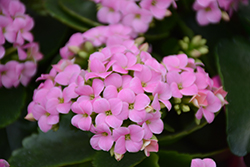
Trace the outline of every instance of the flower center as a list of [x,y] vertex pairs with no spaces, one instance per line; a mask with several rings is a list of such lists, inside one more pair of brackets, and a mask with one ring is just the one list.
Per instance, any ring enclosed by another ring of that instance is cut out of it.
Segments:
[[64,99],[62,98],[57,98],[59,99],[59,103],[64,103]]
[[156,4],[156,0],[153,0],[151,3],[152,6],[155,6]]
[[105,112],[106,116],[112,115],[112,112],[110,110]]
[[140,14],[136,14],[135,17],[136,19],[140,19],[141,17],[141,15]]
[[133,104],[129,104],[129,108],[130,110],[134,109],[134,104],[132,103]]
[[126,134],[125,136],[125,140],[130,140],[131,138],[130,139],[130,134]]
[[104,136],[108,136],[108,133],[106,132],[102,132],[103,137]]

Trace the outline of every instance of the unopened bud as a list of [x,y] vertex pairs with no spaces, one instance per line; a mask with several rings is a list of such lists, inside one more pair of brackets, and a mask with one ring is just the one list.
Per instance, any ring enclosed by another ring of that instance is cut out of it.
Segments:
[[181,103],[181,98],[174,98],[174,102],[177,103]]
[[195,45],[200,45],[200,42],[202,38],[201,35],[195,35],[197,36],[193,37],[191,43]]
[[145,38],[143,37],[139,37],[135,39],[135,44],[138,46],[142,44],[145,40]]
[[84,51],[80,51],[78,54],[81,58],[88,59],[88,53]]
[[92,43],[88,41],[84,43],[84,48],[87,50],[85,51],[89,51],[93,50],[94,47]]
[[209,51],[207,47],[206,46],[202,46],[204,47],[201,47],[198,49],[201,54],[203,55],[208,53]]
[[189,112],[190,111],[190,107],[187,105],[182,105],[181,108],[183,112]]
[[177,105],[174,105],[174,109],[176,110],[180,110],[180,108],[179,104],[175,104]]
[[119,161],[123,158],[124,154],[122,154],[114,153],[115,157],[116,160]]
[[179,42],[179,43],[183,50],[187,50],[188,48],[188,43],[186,43],[182,41]]
[[222,10],[221,15],[222,19],[225,21],[230,21],[230,18],[227,12],[223,11]]
[[168,17],[172,15],[172,12],[171,11],[167,9],[166,14],[165,12],[165,17]]
[[189,43],[190,41],[188,37],[186,35],[183,39],[183,40],[185,43]]
[[75,46],[68,46],[68,49],[75,54],[76,54],[80,51],[79,47]]
[[32,113],[28,113],[25,117],[25,119],[31,121],[35,121],[35,118],[34,118]]
[[155,109],[151,106],[147,106],[145,109],[146,112],[149,113],[153,112],[154,110]]
[[195,58],[197,58],[201,56],[201,52],[197,51],[199,50],[193,49],[190,53],[191,56]]
[[140,45],[139,50],[142,51],[146,51],[144,52],[148,51],[149,47],[149,44],[147,43],[142,43],[144,44]]
[[205,45],[207,41],[206,39],[201,39],[200,41],[200,45]]

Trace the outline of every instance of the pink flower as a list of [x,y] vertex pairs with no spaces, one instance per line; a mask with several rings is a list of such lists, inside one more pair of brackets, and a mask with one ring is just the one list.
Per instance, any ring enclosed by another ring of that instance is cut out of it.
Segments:
[[142,65],[142,70],[140,71],[135,71],[134,74],[134,78],[132,79],[130,83],[130,87],[136,94],[143,93],[145,92],[143,91],[149,92],[153,92],[153,90],[158,83],[161,79],[161,74],[156,72],[148,67],[144,65],[143,67]]
[[10,166],[8,162],[6,160],[2,159],[0,159],[0,167],[9,167]]
[[119,119],[119,114],[121,113],[123,105],[121,100],[117,98],[114,98],[107,100],[103,98],[98,98],[100,99],[95,100],[93,104],[93,111],[99,114],[96,117],[95,122],[97,125],[105,123],[110,127],[115,128],[119,127],[122,125],[123,121],[122,119]]
[[165,56],[162,61],[168,71],[174,71],[181,72],[183,70],[189,71],[193,71],[193,70],[187,67],[188,63],[188,58],[186,54],[181,54],[177,55]]
[[74,82],[76,78],[80,73],[81,71],[81,67],[79,65],[75,64],[71,65],[68,65],[63,71],[58,73],[55,78],[55,82],[59,83],[60,84],[65,86],[71,83],[72,82]]
[[221,101],[210,91],[202,91],[204,92],[199,92],[197,95],[193,96],[191,100],[194,104],[195,106],[199,108],[196,114],[195,115],[197,119],[201,119],[203,114],[208,123],[211,123],[214,119],[214,113],[218,112],[221,108]]
[[104,23],[115,24],[119,22],[121,18],[121,14],[119,10],[119,4],[120,2],[116,0],[103,0],[101,4],[102,4],[102,6],[97,13],[97,17],[100,22]]
[[191,166],[189,167],[216,167],[216,164],[212,159],[208,158],[203,159],[195,158],[197,159],[192,159]]
[[169,101],[169,100],[172,96],[172,93],[170,87],[167,83],[159,82],[158,83],[153,91],[153,93],[154,99],[152,103],[152,107],[156,108],[155,109],[159,111],[161,109],[159,101],[160,102],[161,102],[166,106],[169,111],[170,111],[172,106],[170,102]]
[[221,10],[219,8],[216,0],[196,0],[194,4],[193,3],[193,8],[196,12],[197,10],[196,18],[199,24],[203,26],[208,25],[210,23],[218,23],[220,21],[221,17]]
[[138,152],[141,148],[143,144],[143,142],[142,140],[144,136],[144,132],[142,128],[140,126],[136,125],[130,125],[127,127],[121,127],[114,129],[113,133],[113,137],[116,142],[115,144],[114,151],[116,153],[120,154],[124,154],[126,151],[131,152]]
[[196,94],[198,93],[198,89],[196,85],[195,84],[196,77],[194,73],[190,72],[182,72],[180,75],[178,72],[172,71],[167,73],[167,84],[168,82],[170,86],[172,91],[172,96],[178,98],[182,98],[184,94],[186,96],[191,96]]
[[48,92],[46,96],[47,99],[46,108],[48,112],[53,113],[60,112],[58,113],[67,114],[69,112],[71,105],[71,99],[66,96],[65,91],[65,90],[62,91],[60,87],[52,87]]
[[12,24],[12,26],[14,30],[17,34],[16,35],[15,42],[18,44],[23,45],[25,40],[32,42],[33,40],[33,36],[31,32],[30,31],[33,27],[34,26],[34,22],[32,18],[30,16],[26,15],[22,16],[24,17],[19,17],[15,18]]
[[158,111],[154,112],[156,113],[152,112],[154,113],[148,113],[146,114],[146,118],[143,120],[145,121],[142,125],[143,130],[144,128],[144,139],[150,139],[152,137],[153,133],[155,134],[159,134],[163,131],[164,125],[162,120],[161,119],[161,113]]
[[78,97],[77,101],[72,104],[71,108],[73,112],[77,114],[71,120],[72,125],[73,125],[80,129],[84,131],[89,131],[91,127],[92,123],[92,120],[91,115],[93,110],[92,108],[92,104],[88,101],[82,100],[79,98]]
[[87,42],[88,41],[91,42],[94,46],[98,47],[102,45],[104,43],[105,43],[107,37],[106,36],[108,29],[106,26],[100,26],[93,28],[83,33],[84,40],[85,38]]
[[25,86],[27,86],[31,78],[31,77],[35,75],[37,66],[34,62],[30,61],[27,61],[23,63],[23,66],[20,77],[20,82]]
[[109,126],[108,126],[105,124],[100,124],[94,129],[96,130],[96,134],[90,139],[90,143],[93,148],[97,150],[101,150],[108,151],[110,150],[114,142]]
[[158,140],[154,139],[144,139],[143,141],[143,145],[141,149],[142,151],[143,149],[145,154],[148,158],[150,156],[150,152],[158,152],[159,149]]
[[143,0],[140,2],[140,6],[145,9],[149,10],[153,15],[155,18],[159,19],[163,19],[165,17],[167,10],[167,9],[171,4],[173,0]]
[[136,4],[132,3],[131,3],[127,6],[126,7],[126,11],[128,12],[127,16],[126,14],[122,20],[122,22],[124,25],[131,26],[136,33],[142,33],[146,32],[149,26],[149,24],[152,20],[152,14],[148,11],[144,9],[139,8]]

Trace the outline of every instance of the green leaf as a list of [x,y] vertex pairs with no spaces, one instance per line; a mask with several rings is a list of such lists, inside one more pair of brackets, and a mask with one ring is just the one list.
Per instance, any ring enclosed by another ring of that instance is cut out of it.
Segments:
[[24,108],[26,96],[25,89],[23,86],[19,86],[18,88],[7,89],[3,87],[1,88],[0,89],[0,104],[1,108],[0,113],[1,113],[0,120],[0,128],[2,128],[10,124],[16,120],[17,120],[21,113],[23,106]]
[[159,158],[157,154],[155,153],[151,153],[149,157],[145,158],[141,163],[136,166],[137,167],[160,167],[158,163]]
[[239,16],[242,23],[243,28],[244,27],[248,34],[250,34],[250,5],[246,5],[248,6],[242,6],[240,7],[238,12],[237,13]]
[[160,166],[178,167],[189,167],[191,163],[192,157],[192,156],[188,154],[184,154],[173,151],[160,151],[158,152],[159,158],[159,162]]
[[97,12],[97,7],[95,2],[88,0],[73,0],[75,1],[69,0],[59,0],[59,4],[62,9],[69,14],[85,23],[90,25],[91,26],[97,26],[101,25],[101,24],[97,22],[96,14]]
[[58,0],[46,0],[45,3],[45,7],[52,17],[53,17],[57,19],[63,23],[79,31],[85,31],[89,29],[90,27],[78,19],[72,16],[67,13],[60,7],[59,2]]
[[20,149],[13,152],[9,162],[12,167],[35,167],[33,166],[40,167],[56,167],[66,165],[83,163],[91,160],[95,152],[91,147],[89,141],[90,139],[86,133],[82,131],[76,129],[71,126],[70,121],[71,118],[69,114],[61,117],[59,129],[56,131],[49,130],[51,131],[44,133],[40,131],[39,134],[35,134],[23,140],[23,148]]
[[247,154],[250,150],[250,105],[249,101],[250,97],[250,85],[249,87],[250,79],[250,70],[249,66],[250,62],[250,42],[240,38],[235,38],[231,40],[224,40],[219,43],[217,48],[218,66],[220,70],[221,79],[222,79],[225,90],[228,91],[227,100],[228,98],[229,105],[226,106],[227,118],[227,137],[228,143],[230,148],[233,153],[239,156],[243,156]]
[[198,130],[205,126],[207,123],[206,121],[202,120],[202,123],[198,125],[197,125],[194,120],[191,124],[187,125],[185,129],[179,132],[173,133],[170,135],[163,135],[159,136],[159,139],[158,140],[160,145],[168,145],[173,143],[190,134],[196,131],[197,130]]
[[133,153],[126,153],[123,158],[119,161],[117,161],[113,156],[112,158],[109,152],[99,151],[94,158],[93,163],[94,166],[97,167],[131,167],[136,165],[140,163],[145,157],[144,153],[143,152]]

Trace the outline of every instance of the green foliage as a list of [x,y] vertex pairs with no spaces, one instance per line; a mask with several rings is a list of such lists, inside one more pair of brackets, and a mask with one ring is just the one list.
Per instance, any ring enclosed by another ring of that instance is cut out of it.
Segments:
[[25,104],[25,100],[26,96],[25,88],[21,86],[20,86],[17,88],[7,89],[2,87],[0,90],[0,102],[1,110],[0,108],[1,113],[0,120],[0,128],[2,128],[8,125],[17,120],[17,119],[20,115],[23,108]]
[[249,101],[250,97],[250,89],[249,85],[250,81],[250,70],[249,66],[250,60],[250,42],[241,38],[234,38],[230,40],[224,40],[219,43],[217,48],[218,64],[220,68],[220,74],[223,81],[223,85],[228,92],[227,98],[229,103],[226,107],[227,115],[227,127],[228,141],[230,148],[234,154],[239,156],[243,156],[250,152],[250,129],[249,131],[250,123],[249,119],[250,117],[250,105]]

